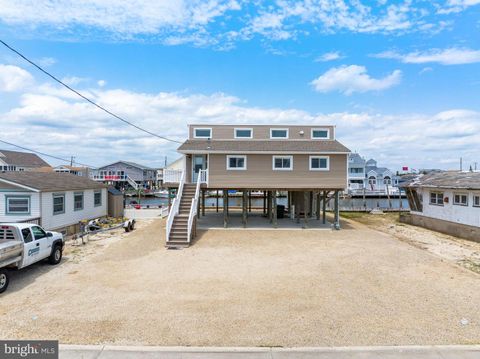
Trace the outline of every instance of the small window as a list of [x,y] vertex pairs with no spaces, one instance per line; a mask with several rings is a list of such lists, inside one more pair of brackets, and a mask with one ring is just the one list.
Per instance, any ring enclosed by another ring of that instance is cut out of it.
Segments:
[[246,156],[237,156],[231,155],[233,156],[228,155],[227,158],[227,170],[246,170],[247,166],[247,161]]
[[33,226],[32,229],[33,235],[35,240],[38,240],[47,237],[47,235],[45,231],[40,227],[36,226]]
[[363,168],[350,168],[349,171],[350,173],[355,174],[363,174],[364,170],[363,172]]
[[29,228],[24,228],[20,231],[22,232],[22,236],[24,240],[25,243],[29,243],[33,241],[31,232]]
[[311,134],[311,138],[314,139],[329,139],[329,129],[315,128],[317,129],[312,129]]
[[18,215],[23,214],[30,214],[30,197],[11,197],[7,196],[6,199],[6,209],[7,214],[14,214]]
[[94,194],[94,207],[98,207],[102,205],[102,192],[100,191],[95,191]]
[[387,185],[391,185],[392,181],[390,177],[386,176],[385,178],[384,176],[384,184]]
[[53,197],[53,214],[55,215],[65,213],[65,194],[54,194]]
[[431,192],[430,195],[430,204],[434,205],[438,205],[442,206],[444,205],[443,196],[443,192]]
[[270,138],[273,139],[288,139],[289,132],[288,129],[283,129],[278,128],[274,129],[270,129]]
[[372,176],[371,175],[368,179],[369,184],[374,185],[376,184],[376,177]]
[[194,131],[194,138],[211,138],[212,130],[211,128],[195,128]]
[[249,139],[253,138],[253,130],[250,128],[235,128],[234,131],[234,137],[240,139],[244,138]]
[[480,195],[474,195],[473,198],[473,207],[480,207]]
[[313,171],[328,171],[329,169],[329,157],[327,156],[310,156],[310,170]]
[[74,195],[74,211],[78,211],[83,210],[84,206],[84,196],[83,192],[75,192]]
[[468,206],[468,195],[466,194],[454,194],[454,200],[453,204],[455,205]]
[[292,170],[293,168],[293,157],[291,156],[273,156],[273,170]]

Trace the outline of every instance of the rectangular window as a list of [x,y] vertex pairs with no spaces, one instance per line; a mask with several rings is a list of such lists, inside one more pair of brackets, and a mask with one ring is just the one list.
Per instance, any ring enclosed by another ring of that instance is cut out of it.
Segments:
[[195,128],[194,131],[194,138],[211,138],[212,130],[211,128]]
[[6,196],[6,213],[9,214],[30,214],[30,197],[11,196]]
[[329,139],[329,129],[317,128],[315,128],[311,130],[311,138],[314,139]]
[[227,155],[227,161],[226,166],[227,164],[227,170],[246,170],[247,168],[247,161],[246,156],[242,155],[243,156],[235,155]]
[[355,174],[362,174],[364,172],[363,169],[364,168],[350,168],[349,171],[350,173]]
[[82,192],[75,192],[74,195],[74,211],[78,211],[83,210],[84,206],[84,193]]
[[274,128],[270,129],[270,138],[273,139],[288,139],[289,132],[288,129],[283,129],[277,128],[273,129]]
[[312,171],[328,171],[329,169],[329,157],[327,156],[310,156],[310,161],[309,159],[310,164],[310,168],[308,168]]
[[443,196],[443,192],[430,192],[430,204],[443,206],[444,205]]
[[480,195],[474,195],[473,198],[473,206],[476,207],[480,207]]
[[53,194],[53,214],[55,215],[65,213],[65,194]]
[[454,200],[453,204],[455,205],[468,206],[468,195],[466,194],[454,194]]
[[293,156],[273,156],[272,162],[273,164],[273,170],[292,170],[293,168]]
[[102,205],[102,192],[100,191],[95,191],[94,194],[94,207],[98,207]]
[[234,131],[234,137],[238,139],[242,139],[244,138],[249,139],[253,138],[253,130],[250,128],[235,128]]

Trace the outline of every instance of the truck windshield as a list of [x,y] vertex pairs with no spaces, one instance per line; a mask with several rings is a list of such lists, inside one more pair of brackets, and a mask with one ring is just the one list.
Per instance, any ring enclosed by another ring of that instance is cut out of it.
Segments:
[[25,243],[28,243],[32,241],[32,236],[31,232],[29,228],[25,228],[21,231]]

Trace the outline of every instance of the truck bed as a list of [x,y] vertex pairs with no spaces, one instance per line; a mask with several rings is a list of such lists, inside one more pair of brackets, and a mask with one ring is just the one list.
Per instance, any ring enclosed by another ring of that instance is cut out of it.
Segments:
[[21,256],[23,249],[23,242],[17,238],[16,233],[10,228],[6,227],[0,227],[0,267],[10,262],[17,257]]

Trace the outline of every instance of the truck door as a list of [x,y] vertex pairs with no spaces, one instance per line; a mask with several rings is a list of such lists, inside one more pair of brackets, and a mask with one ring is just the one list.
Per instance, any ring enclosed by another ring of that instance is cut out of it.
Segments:
[[37,241],[35,241],[30,228],[23,228],[21,231],[24,243],[24,254],[22,266],[23,267],[27,266],[40,260],[40,243]]
[[47,235],[47,234],[41,227],[37,226],[30,227],[34,238],[34,242],[37,244],[34,246],[39,247],[39,255],[38,260],[40,260],[46,258],[50,255],[51,249],[51,242]]

